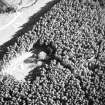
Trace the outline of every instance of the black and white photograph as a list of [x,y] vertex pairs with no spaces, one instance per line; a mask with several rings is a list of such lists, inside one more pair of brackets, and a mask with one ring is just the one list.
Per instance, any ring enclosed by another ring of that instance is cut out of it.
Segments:
[[105,105],[105,0],[0,0],[0,105]]

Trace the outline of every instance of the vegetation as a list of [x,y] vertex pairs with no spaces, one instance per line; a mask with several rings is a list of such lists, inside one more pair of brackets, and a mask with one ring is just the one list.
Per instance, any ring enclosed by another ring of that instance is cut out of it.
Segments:
[[26,78],[26,82],[20,82],[16,81],[10,76],[3,79],[1,83],[0,92],[0,104],[9,105],[21,105],[19,104],[26,105],[104,105],[105,103],[105,45],[105,41],[104,32],[105,28],[104,15],[105,11],[100,5],[98,1],[94,1],[89,0],[85,2],[81,2],[80,0],[61,0],[53,6],[50,10],[38,19],[38,20],[34,25],[30,25],[31,31],[28,27],[26,33],[22,32],[18,37],[14,37],[15,41],[11,43],[6,51],[9,52],[3,58],[5,62],[6,62],[16,55],[16,53],[32,51],[33,54],[38,52],[43,51],[47,54],[48,58],[43,61],[43,65],[32,70]]

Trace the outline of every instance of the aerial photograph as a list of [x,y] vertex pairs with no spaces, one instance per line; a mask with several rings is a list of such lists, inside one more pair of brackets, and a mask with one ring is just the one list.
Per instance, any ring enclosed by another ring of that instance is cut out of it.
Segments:
[[105,105],[105,0],[0,0],[0,105]]

